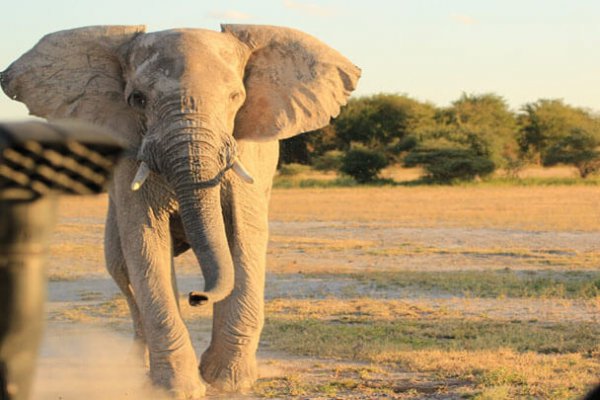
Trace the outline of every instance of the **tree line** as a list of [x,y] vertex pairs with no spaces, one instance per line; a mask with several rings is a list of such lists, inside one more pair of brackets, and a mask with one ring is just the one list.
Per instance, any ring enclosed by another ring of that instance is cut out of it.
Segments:
[[517,176],[520,170],[528,165],[552,166],[558,164],[575,165],[582,179],[600,170],[600,117],[589,110],[572,106],[559,99],[542,99],[524,105],[517,111],[512,111],[502,97],[492,93],[480,94],[464,94],[448,107],[438,107],[432,103],[419,101],[404,95],[382,94],[350,99],[337,118],[328,127],[281,141],[281,162],[305,164],[321,170],[336,170],[353,177],[359,182],[375,181],[380,170],[391,164],[398,164],[408,167],[421,166],[426,173],[424,179],[439,182],[473,179],[488,176],[498,169],[504,170],[508,175]]

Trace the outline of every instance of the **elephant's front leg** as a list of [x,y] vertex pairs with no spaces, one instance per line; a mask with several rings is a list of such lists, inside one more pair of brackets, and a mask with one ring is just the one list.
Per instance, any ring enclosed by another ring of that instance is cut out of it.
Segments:
[[214,305],[214,314],[211,344],[202,356],[200,367],[203,379],[221,390],[232,392],[245,390],[251,387],[257,379],[256,353],[264,320],[264,290],[266,255],[268,236],[268,220],[267,216],[268,194],[257,187],[244,184],[231,188],[235,183],[226,180],[225,185],[226,194],[223,204],[230,245],[235,266],[235,288],[229,297]]
[[110,199],[105,227],[105,241],[104,245],[106,265],[108,271],[125,297],[129,308],[133,323],[134,333],[134,342],[132,350],[132,355],[138,360],[144,360],[146,363],[147,355],[147,351],[146,342],[144,337],[141,317],[138,306],[135,300],[128,274],[125,259],[121,245],[121,241],[118,229],[117,210],[113,199]]
[[153,383],[169,390],[178,398],[197,399],[203,396],[205,389],[200,380],[197,368],[197,359],[186,327],[181,317],[173,289],[171,271],[171,242],[168,213],[154,210],[148,208],[131,206],[131,201],[128,207],[119,207],[119,230],[129,275],[136,302],[140,311],[143,329],[149,352],[150,374]]

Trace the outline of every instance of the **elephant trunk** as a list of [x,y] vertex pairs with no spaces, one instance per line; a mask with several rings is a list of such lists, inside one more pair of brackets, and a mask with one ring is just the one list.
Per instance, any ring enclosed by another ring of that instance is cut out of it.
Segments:
[[180,213],[186,235],[200,265],[205,279],[205,292],[190,292],[190,305],[197,305],[220,301],[229,295],[234,286],[234,272],[233,263],[227,239],[221,204],[220,180],[227,165],[227,161],[232,150],[228,147],[231,143],[213,133],[185,133],[178,135],[170,135],[169,144],[165,147],[164,158],[158,162],[161,172],[174,189],[180,206]]

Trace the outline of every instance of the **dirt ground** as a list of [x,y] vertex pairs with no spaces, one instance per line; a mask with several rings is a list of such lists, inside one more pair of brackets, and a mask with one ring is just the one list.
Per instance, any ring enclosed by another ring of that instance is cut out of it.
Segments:
[[[600,191],[597,187],[483,188],[451,188],[283,189],[273,192],[266,292],[267,312],[285,321],[292,306],[295,314],[317,319],[326,318],[310,308],[317,305],[336,317],[335,310],[373,306],[365,315],[381,320],[399,320],[400,308],[417,314],[406,318],[437,320],[442,326],[445,318],[492,322],[537,321],[560,324],[598,324],[600,305],[599,297],[472,295],[416,285],[401,285],[371,280],[369,274],[398,277],[411,273],[465,273],[483,271],[516,271],[520,274],[580,274],[599,270],[600,210],[598,203]],[[36,375],[33,398],[41,400],[160,398],[161,394],[149,387],[143,366],[128,357],[131,329],[126,310],[116,287],[103,268],[102,241],[106,197],[66,198],[60,203],[60,216],[48,261],[49,283],[46,330]],[[512,381],[489,385],[457,373],[454,378],[386,359],[386,354],[364,357],[316,356],[304,351],[290,351],[267,335],[259,347],[260,381],[255,392],[238,397],[245,399],[265,397],[280,398],[511,398],[515,394]],[[209,314],[182,307],[199,355],[208,344],[210,328]],[[180,293],[184,293],[202,286],[201,274],[189,253],[176,260]],[[581,380],[564,398],[591,383],[587,374]],[[384,315],[376,309],[387,306],[391,311]],[[485,395],[484,387],[502,391]],[[599,369],[596,356],[590,375]],[[550,398],[563,398],[560,391],[554,391]],[[213,398],[225,398],[209,391]]]

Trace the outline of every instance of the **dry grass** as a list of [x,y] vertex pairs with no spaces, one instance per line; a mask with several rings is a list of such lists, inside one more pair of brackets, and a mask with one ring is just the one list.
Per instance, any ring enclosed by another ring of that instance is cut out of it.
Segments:
[[[286,355],[279,358],[281,372],[261,380],[254,394],[265,397],[344,398],[543,398],[560,399],[577,397],[600,376],[598,318],[598,296],[547,296],[512,298],[511,291],[485,299],[486,293],[472,290],[464,297],[461,287],[487,276],[495,286],[496,273],[488,270],[506,268],[526,274],[528,268],[565,282],[574,273],[594,278],[600,255],[590,244],[594,237],[588,234],[587,244],[511,241],[473,241],[468,234],[463,244],[441,240],[439,227],[458,228],[465,232],[490,228],[485,234],[502,235],[498,229],[561,232],[595,232],[600,231],[600,186],[541,186],[521,187],[476,185],[453,187],[400,187],[316,189],[275,189],[272,196],[271,221],[275,221],[269,257],[277,276],[304,290],[310,272],[324,285],[314,298],[273,298],[266,303],[267,324],[261,351],[286,351]],[[78,279],[96,275],[107,276],[103,266],[102,239],[107,196],[88,198],[61,198],[60,216],[49,259],[50,278],[57,280]],[[130,331],[127,305],[122,297],[109,298],[92,292],[81,294],[81,302],[54,311],[51,322],[102,325]],[[182,312],[194,336],[208,337],[210,308],[191,308],[182,297]],[[419,232],[407,232],[408,241],[397,241],[398,233],[380,240],[378,234],[393,227],[415,228]],[[178,271],[199,272],[191,253],[178,260]],[[434,288],[421,288],[427,274],[444,270]],[[352,282],[351,290],[333,289],[343,277]],[[393,298],[366,298],[361,289],[368,285],[374,294]],[[371,237],[354,236],[353,226],[362,233],[371,231]],[[411,292],[404,287],[406,279],[419,287]],[[460,280],[460,289],[446,288]]]
[[[276,299],[267,302],[266,311],[268,318],[262,348],[282,350],[296,354],[313,356],[313,362],[297,362],[293,359],[274,361],[280,368],[259,381],[254,393],[260,397],[349,398],[363,399],[384,397],[414,399],[438,396],[481,398],[496,398],[502,392],[504,398],[530,398],[563,399],[580,395],[600,374],[597,324],[576,323],[549,325],[547,321],[525,321],[490,319],[488,315],[468,313],[466,302],[460,310],[440,308],[416,301],[380,300],[365,298],[342,300],[333,298],[320,300]],[[128,312],[124,299],[119,296],[99,304],[74,306],[57,314],[53,320],[110,326],[121,330],[128,326]],[[210,308],[190,308],[182,297],[182,313],[194,331],[202,331],[205,337],[209,326]],[[567,351],[553,350],[559,340]],[[526,346],[531,350],[518,350],[517,346]],[[450,345],[453,340],[461,342],[458,346]],[[322,357],[338,360],[331,363]]]
[[282,221],[329,221],[382,222],[409,227],[455,227],[570,231],[600,231],[600,208],[598,202],[600,187],[588,186],[552,186],[548,187],[408,187],[309,189],[283,189],[273,191],[270,214],[271,220]]
[[[552,167],[548,168],[535,166],[530,166],[519,172],[518,176],[521,178],[579,178],[578,170],[575,167],[563,166]],[[418,179],[422,176],[424,172],[422,168],[402,168],[397,165],[393,165],[381,171],[380,176],[383,178],[390,178],[397,182],[413,181]],[[506,175],[505,171],[500,170],[495,173],[495,176],[501,177]],[[312,178],[316,178],[314,171]]]
[[506,393],[506,398],[564,399],[578,397],[600,376],[600,364],[594,359],[580,354],[546,355],[533,352],[516,352],[507,348],[491,351],[450,351],[434,350],[390,352],[381,354],[376,361],[384,363],[395,363],[411,371],[428,372],[443,379],[462,379],[475,382],[481,391],[480,396],[484,396],[497,393],[500,389]]
[[524,178],[579,178],[579,173],[575,167],[563,166],[552,167],[548,168],[531,166],[522,170],[519,174],[519,177]]
[[376,248],[374,247],[367,251],[376,256],[407,256],[440,255],[486,258],[499,258],[516,259],[525,264],[542,266],[546,268],[554,266],[558,266],[562,269],[568,269],[572,270],[581,269],[583,270],[588,269],[596,270],[600,262],[600,252],[596,251],[571,251],[564,249],[533,249],[520,246],[510,247],[470,247],[464,246],[455,248],[441,247],[429,245],[406,243],[398,247]]
[[418,180],[421,176],[422,177],[424,172],[422,168],[401,168],[396,165],[388,167],[382,170],[379,176],[385,179],[391,179],[397,182],[405,182]]
[[266,314],[275,315],[281,320],[314,319],[328,321],[358,322],[383,321],[392,321],[400,319],[434,319],[456,317],[462,315],[458,312],[445,309],[437,309],[425,304],[419,304],[398,300],[387,300],[363,298],[356,299],[319,299],[315,300],[299,299],[275,299],[266,303]]
[[[401,371],[427,375],[426,382],[462,382],[463,389],[453,391],[455,396],[467,386],[474,390],[469,394],[481,398],[495,398],[501,392],[505,393],[504,398],[537,398],[562,399],[580,395],[600,376],[600,368],[597,324],[579,323],[557,323],[553,325],[545,321],[532,320],[528,321],[491,319],[485,315],[468,315],[460,310],[450,311],[412,302],[389,300],[375,300],[366,298],[343,301],[337,299],[317,300],[275,300],[267,304],[268,322],[266,326],[265,339],[270,347],[298,354],[336,358],[342,360],[360,360],[369,362],[391,371]],[[357,390],[364,382],[354,379]],[[300,390],[311,391],[305,384]],[[413,383],[412,388],[418,389],[419,385]],[[424,395],[417,391],[416,398]]]
[[[130,315],[126,300],[123,295],[117,295],[111,299],[104,301],[87,304],[82,304],[65,307],[51,314],[53,320],[61,321],[80,322],[97,323],[101,324],[107,321],[120,322],[129,321]],[[212,316],[212,307],[194,307],[190,306],[187,300],[187,296],[182,295],[179,302],[182,315],[186,320],[192,320],[205,319]]]
[[[436,226],[481,227],[570,231],[600,231],[600,209],[597,205],[600,197],[600,187],[586,186],[553,186],[549,187],[411,187],[304,189],[284,189],[274,190],[272,195],[270,219],[280,221],[327,221],[388,222],[409,227]],[[59,234],[78,236],[93,230],[100,236],[106,213],[107,199],[105,195],[88,198],[62,197],[59,204]]]
[[297,236],[291,237],[287,236],[271,235],[270,240],[271,244],[282,249],[291,249],[299,251],[308,252],[337,251],[344,251],[354,249],[364,250],[372,247],[376,244],[372,241],[353,239],[336,239],[313,237],[301,237]]
[[64,228],[66,223],[78,224],[87,223],[82,227],[89,228],[90,223],[94,223],[103,226],[105,220],[108,201],[107,195],[102,194],[94,196],[88,196],[84,198],[77,196],[61,196],[59,202],[59,221],[65,221],[59,226]]

